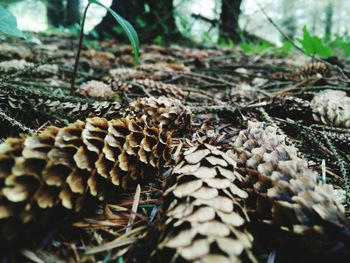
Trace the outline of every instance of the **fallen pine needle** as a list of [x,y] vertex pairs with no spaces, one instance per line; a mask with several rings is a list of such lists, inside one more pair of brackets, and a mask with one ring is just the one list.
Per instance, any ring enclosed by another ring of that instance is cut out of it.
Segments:
[[133,203],[131,212],[129,221],[127,225],[126,232],[126,233],[130,231],[131,230],[135,220],[140,200],[141,188],[139,184],[138,183],[135,194]]

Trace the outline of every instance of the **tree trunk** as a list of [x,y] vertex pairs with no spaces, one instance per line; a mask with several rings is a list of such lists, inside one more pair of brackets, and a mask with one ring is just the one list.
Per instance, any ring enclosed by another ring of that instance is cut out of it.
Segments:
[[[146,42],[150,41],[159,36],[166,42],[179,40],[181,37],[177,29],[173,13],[173,0],[113,0],[111,8],[134,26],[139,35],[141,41]],[[95,30],[101,38],[108,34],[112,35],[120,39],[126,39],[125,34],[116,32],[113,28],[117,26],[116,21],[110,13],[107,13],[101,22],[95,28]]]
[[[113,0],[110,8],[118,14],[125,19],[136,28],[136,24],[135,23],[138,12],[139,14],[141,1],[143,2],[143,0]],[[101,39],[107,35],[113,35],[120,39],[122,34],[118,34],[114,29],[117,25],[117,23],[112,15],[108,11],[105,16],[102,20],[94,29],[97,34]]]
[[239,16],[241,12],[240,7],[242,0],[222,0],[221,12],[220,19],[220,26],[219,30],[220,38],[221,39],[225,41],[230,40],[236,41],[234,42],[240,41],[240,33],[238,21],[239,21]]
[[163,1],[155,0],[148,0],[147,2],[149,5],[151,11],[145,16],[148,26],[144,30],[143,34],[145,39],[153,39],[159,36],[162,37],[165,42],[175,41],[180,40],[181,36],[176,26],[173,11],[173,0],[161,0]]
[[326,7],[326,11],[325,28],[325,38],[328,42],[330,40],[332,31],[333,21],[333,3],[330,1],[329,1]]
[[58,26],[64,25],[64,7],[63,0],[48,0],[46,1],[47,9],[47,15],[49,24],[55,27],[60,27]]
[[69,26],[80,23],[80,4],[81,4],[80,0],[67,0],[67,4],[66,11],[67,12],[66,25]]

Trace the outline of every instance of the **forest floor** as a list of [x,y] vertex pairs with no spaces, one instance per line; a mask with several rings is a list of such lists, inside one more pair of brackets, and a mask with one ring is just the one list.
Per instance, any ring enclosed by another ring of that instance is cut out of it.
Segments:
[[[75,90],[69,90],[77,44],[77,38],[64,34],[50,35],[40,34],[29,40],[7,39],[0,42],[0,137],[2,141],[10,136],[15,137],[36,134],[50,125],[62,127],[73,121],[94,116],[113,118],[120,116],[120,111],[138,97],[163,96],[178,99],[192,111],[193,119],[191,130],[178,136],[173,145],[179,146],[185,144],[192,145],[198,142],[209,142],[225,148],[231,138],[244,128],[249,120],[262,121],[277,128],[280,133],[287,135],[288,142],[297,148],[301,157],[308,161],[309,166],[320,174],[320,180],[333,184],[339,193],[339,198],[344,203],[349,201],[350,189],[349,161],[350,156],[350,100],[345,93],[350,91],[350,67],[342,58],[334,58],[325,63],[316,61],[302,54],[293,54],[286,56],[278,56],[269,52],[247,54],[238,48],[191,48],[176,46],[141,45],[140,64],[137,68],[133,67],[133,56],[131,47],[112,40],[103,42],[85,41]],[[31,262],[107,262],[111,260],[123,262],[130,248],[137,238],[145,235],[150,228],[154,227],[162,201],[162,176],[156,182],[123,193],[117,201],[100,204],[98,208],[87,215],[71,218],[50,231],[44,239],[29,248],[21,250],[21,256]],[[274,253],[273,247],[260,248],[258,259],[264,262]],[[334,105],[342,100],[349,105]],[[330,90],[339,90],[335,93],[324,93]],[[170,173],[166,166],[164,174]]]

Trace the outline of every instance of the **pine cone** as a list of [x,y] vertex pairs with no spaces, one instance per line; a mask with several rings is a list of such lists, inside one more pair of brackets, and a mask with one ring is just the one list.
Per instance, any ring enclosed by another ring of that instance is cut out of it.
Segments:
[[317,174],[310,169],[305,161],[299,158],[295,147],[285,145],[285,136],[277,134],[276,129],[263,123],[259,123],[249,122],[248,129],[241,131],[233,144],[233,149],[229,151],[230,154],[237,163],[237,170],[244,178],[244,187],[250,195],[249,205],[252,209],[257,219],[273,222],[282,228],[300,234],[308,233],[324,234],[328,225],[330,225],[341,228],[347,225],[344,214],[344,208],[338,199],[336,192],[331,185],[321,183],[317,181]]
[[156,249],[152,254],[150,262],[256,262],[251,252],[253,239],[247,228],[248,218],[244,208],[244,200],[247,196],[246,192],[240,189],[242,178],[239,174],[234,173],[235,162],[225,153],[210,145],[202,145],[190,148],[182,155],[173,171],[171,187],[164,193],[164,202],[163,206],[164,212],[163,229]]
[[84,96],[96,99],[111,100],[112,100],[115,95],[112,89],[111,85],[105,83],[101,81],[91,80],[90,81],[83,83],[78,89],[79,94],[80,94]]
[[109,75],[113,78],[118,81],[129,81],[133,79],[141,79],[146,78],[147,74],[147,73],[141,70],[136,69],[131,67],[129,68],[123,68],[119,67],[117,68],[112,69],[109,71]]
[[313,116],[315,120],[324,124],[329,125],[350,128],[350,97],[347,96],[346,92],[338,90],[326,90],[317,94],[316,94],[311,102],[312,112],[313,110]]
[[118,102],[100,101],[96,101],[92,103],[85,103],[63,102],[55,100],[51,101],[44,100],[40,100],[38,104],[40,108],[44,109],[48,109],[50,111],[65,117],[72,121],[78,119],[84,119],[88,117],[103,117],[108,119],[117,118],[121,117],[120,109],[120,105]]
[[239,87],[231,88],[230,93],[230,97],[232,102],[237,102],[239,103],[244,102],[248,102],[255,101],[259,99],[262,99],[266,96],[262,94],[257,90],[257,89],[247,84],[246,84],[243,83],[238,86]]
[[319,62],[315,62],[308,64],[295,71],[279,72],[272,72],[270,75],[271,77],[285,79],[291,79],[297,81],[306,80],[311,78],[315,78],[315,77],[319,79],[322,78],[329,77],[331,76],[331,72],[329,68],[325,63]]
[[64,128],[50,127],[38,136],[16,139],[10,138],[0,145],[0,234],[8,233],[5,239],[12,238],[6,222],[18,220],[25,224],[40,218],[45,211],[65,208],[69,210],[79,211],[84,205],[84,199],[91,197],[102,200],[111,195],[115,197],[119,193],[112,189],[118,187],[125,188],[152,178],[163,165],[171,160],[170,149],[171,138],[169,133],[163,131],[161,127],[150,127],[142,120],[137,121],[127,118],[116,119],[109,121],[105,119],[95,117],[84,122],[78,121]]
[[149,98],[140,98],[130,104],[129,109],[129,115],[138,118],[146,118],[150,125],[162,125],[163,128],[168,131],[174,131],[174,133],[190,129],[191,123],[191,111],[187,109],[180,101],[176,99],[172,99],[165,97],[154,98],[153,96]]
[[318,76],[323,78],[328,77],[331,75],[330,69],[329,68],[325,63],[319,62],[314,62],[305,66],[299,70],[298,71],[296,74],[296,76],[300,79],[306,79],[310,78],[314,76]]
[[166,97],[173,98],[181,99],[185,98],[185,95],[183,91],[177,86],[173,84],[168,84],[161,81],[156,81],[149,79],[145,79],[143,80],[136,80],[136,83],[141,85],[145,87],[147,91],[149,91],[151,95],[155,96],[159,96],[162,95]]

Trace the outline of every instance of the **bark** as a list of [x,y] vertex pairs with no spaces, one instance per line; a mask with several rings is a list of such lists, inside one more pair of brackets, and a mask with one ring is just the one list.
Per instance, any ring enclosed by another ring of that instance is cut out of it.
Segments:
[[165,0],[161,1],[157,0],[147,0],[150,7],[151,12],[148,13],[147,20],[147,24],[149,25],[145,30],[145,37],[150,38],[148,39],[153,39],[158,36],[163,37],[166,42],[179,40],[180,34],[177,29],[173,13],[173,0]]
[[46,1],[47,7],[47,15],[49,24],[55,27],[60,27],[58,26],[64,25],[64,7],[63,0],[48,0]]
[[[140,5],[142,0],[113,0],[111,6],[109,7],[125,19],[135,27],[136,27],[135,22],[137,14],[140,10]],[[109,34],[112,35],[117,35],[117,34],[114,29],[115,25],[116,27],[116,22],[113,16],[108,12],[107,12],[105,16],[100,23],[96,26],[94,30],[96,31],[101,38]],[[120,37],[120,35],[117,36]]]
[[332,31],[333,21],[333,4],[331,1],[327,4],[326,8],[326,12],[325,27],[325,39],[328,40],[330,39]]
[[227,40],[240,41],[240,36],[239,23],[238,25],[239,20],[239,16],[241,12],[240,7],[242,0],[222,0],[221,12],[220,19],[220,27],[219,29],[220,39],[227,41]]
[[69,26],[80,23],[80,10],[81,4],[80,0],[67,0],[67,5],[66,10],[67,16],[66,21],[66,25]]

